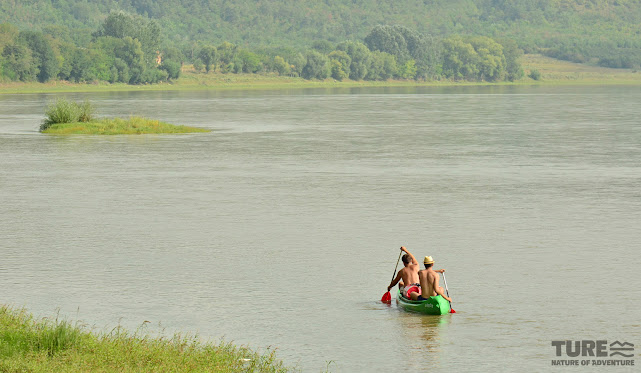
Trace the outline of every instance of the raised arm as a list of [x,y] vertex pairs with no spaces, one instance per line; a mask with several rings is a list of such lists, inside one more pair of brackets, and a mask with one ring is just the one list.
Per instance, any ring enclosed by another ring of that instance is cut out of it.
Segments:
[[445,269],[440,269],[438,270],[434,270],[435,272],[440,273],[444,273],[445,271]]
[[400,249],[409,255],[412,261],[412,263],[410,264],[417,265],[419,264],[414,255],[409,252],[406,247],[402,246]]

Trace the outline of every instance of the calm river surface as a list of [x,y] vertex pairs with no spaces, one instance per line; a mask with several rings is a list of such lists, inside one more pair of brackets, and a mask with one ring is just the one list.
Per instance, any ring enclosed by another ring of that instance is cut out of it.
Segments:
[[[119,323],[133,330],[149,320],[148,329],[196,333],[204,339],[232,341],[261,351],[276,347],[278,358],[309,373],[329,369],[338,372],[448,371],[549,371],[556,356],[551,340],[617,340],[635,343],[637,359],[641,341],[641,87],[496,87],[472,88],[313,90],[266,92],[139,92],[54,95],[0,95],[0,303],[26,308],[38,316],[61,315],[99,329],[110,329]],[[207,127],[212,133],[170,136],[50,136],[37,133],[46,105],[60,96],[94,102],[100,116],[144,115],[173,123]],[[391,279],[401,244],[418,257],[434,256],[436,269],[444,267],[456,314],[441,317],[413,315],[379,302]]]

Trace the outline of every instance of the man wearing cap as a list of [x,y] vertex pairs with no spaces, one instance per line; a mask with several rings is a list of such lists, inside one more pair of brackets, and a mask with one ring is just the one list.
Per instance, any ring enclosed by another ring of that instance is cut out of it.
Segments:
[[425,256],[424,261],[425,269],[418,272],[421,290],[421,294],[412,291],[410,295],[412,300],[426,300],[431,296],[435,296],[440,295],[447,300],[451,302],[451,298],[446,295],[442,287],[439,286],[439,276],[437,272],[442,273],[446,271],[443,269],[436,271],[432,268],[435,260],[430,256]]
[[388,287],[388,291],[398,283],[400,282],[399,287],[402,295],[409,296],[405,293],[405,289],[409,289],[413,286],[420,287],[418,274],[419,270],[419,264],[415,257],[403,246],[399,249],[407,253],[402,256],[402,259],[404,266],[398,273],[396,277],[390,284]]

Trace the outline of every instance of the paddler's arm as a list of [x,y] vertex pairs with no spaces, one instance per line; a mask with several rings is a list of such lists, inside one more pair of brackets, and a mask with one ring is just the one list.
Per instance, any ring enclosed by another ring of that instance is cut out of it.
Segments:
[[388,291],[398,283],[402,278],[400,271],[396,277],[390,284],[388,287]]
[[439,276],[434,276],[436,277],[434,283],[434,291],[438,294],[436,295],[440,295],[445,299],[451,302],[451,298],[449,298],[443,291],[441,287],[440,289],[439,282]]
[[445,269],[440,269],[438,270],[434,270],[435,272],[440,273],[444,273],[445,271]]
[[412,261],[413,266],[414,265],[418,265],[419,264],[414,255],[409,252],[406,247],[402,246],[400,249],[409,255]]

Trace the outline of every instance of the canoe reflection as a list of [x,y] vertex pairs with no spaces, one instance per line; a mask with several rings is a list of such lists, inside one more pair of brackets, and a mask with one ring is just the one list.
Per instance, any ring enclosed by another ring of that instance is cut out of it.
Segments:
[[442,350],[442,343],[447,338],[448,328],[451,321],[452,314],[440,315],[423,315],[412,313],[400,312],[397,319],[400,324],[399,327],[404,343],[402,350],[405,355],[404,360],[408,365],[418,368],[424,368],[427,364],[433,367],[438,367]]

